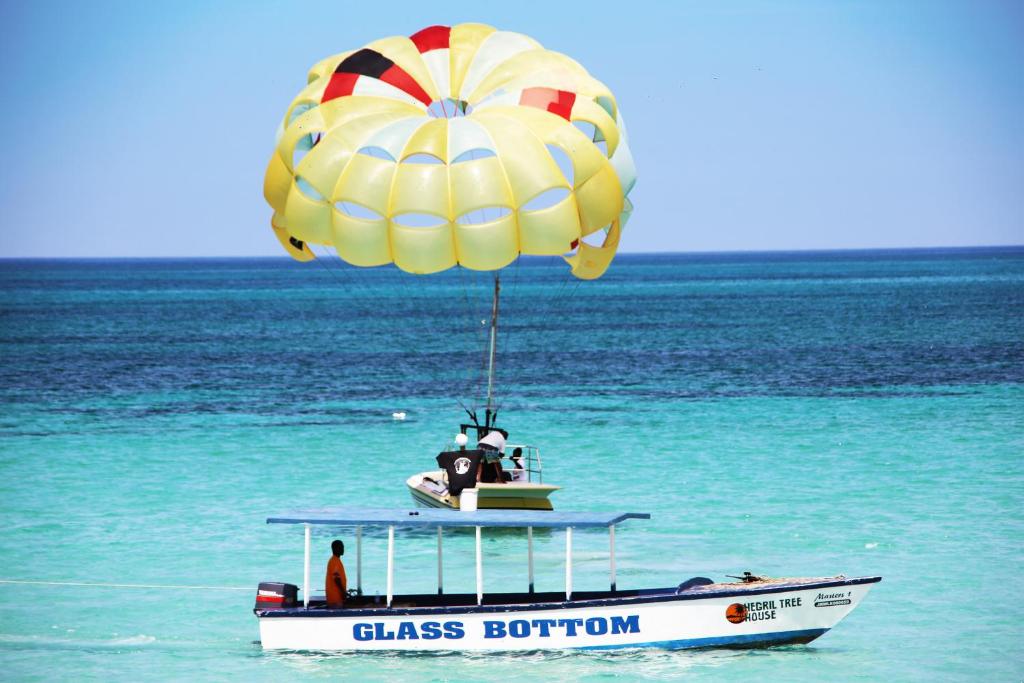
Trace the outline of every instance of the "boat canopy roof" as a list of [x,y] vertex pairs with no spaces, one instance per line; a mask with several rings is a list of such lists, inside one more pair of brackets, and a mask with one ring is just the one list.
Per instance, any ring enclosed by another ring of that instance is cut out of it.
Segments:
[[563,528],[609,527],[628,519],[650,519],[650,514],[631,512],[561,512],[534,510],[480,510],[473,512],[439,509],[371,509],[348,507],[334,507],[315,510],[298,511],[267,518],[267,524],[299,524],[343,526],[385,526],[427,528],[448,527]]

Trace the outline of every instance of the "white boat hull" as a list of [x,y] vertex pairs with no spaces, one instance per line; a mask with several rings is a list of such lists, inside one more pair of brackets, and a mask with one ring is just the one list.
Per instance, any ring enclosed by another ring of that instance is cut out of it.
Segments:
[[[552,492],[559,490],[558,486],[526,482],[507,482],[502,484],[492,483],[477,483],[476,488],[478,492],[478,509],[488,509],[552,510],[553,506],[549,498]],[[451,496],[444,484],[442,471],[429,471],[410,476],[406,483],[412,497],[417,506],[431,508],[459,509],[460,501],[458,496]]]
[[[670,649],[701,647],[751,647],[810,642],[833,627],[859,604],[878,577],[855,579],[794,579],[755,584],[717,584],[696,588],[677,595],[674,590],[646,591],[620,598],[610,592],[599,598],[556,602],[455,606],[409,606],[408,599],[397,595],[392,607],[336,609],[298,607],[276,610],[257,610],[262,647],[271,650],[346,651],[350,650],[493,651],[659,647]],[[489,602],[502,596],[488,596]]]

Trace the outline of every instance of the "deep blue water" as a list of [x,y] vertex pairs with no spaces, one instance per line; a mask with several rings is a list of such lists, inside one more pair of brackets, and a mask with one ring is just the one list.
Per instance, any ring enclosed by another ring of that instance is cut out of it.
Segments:
[[[1007,591],[1024,558],[1024,248],[999,249],[621,256],[601,281],[577,284],[557,259],[528,259],[503,271],[498,376],[502,421],[515,438],[540,445],[559,508],[649,510],[652,522],[624,526],[619,537],[621,586],[673,585],[695,573],[720,578],[746,569],[777,575],[881,574],[886,578],[847,621],[811,646],[752,652],[546,654],[512,657],[334,657],[265,655],[258,649],[251,591],[190,591],[0,584],[0,666],[10,679],[266,678],[339,676],[366,679],[489,680],[498,666],[508,681],[546,679],[774,679],[1021,679],[1023,632]],[[301,580],[301,537],[263,524],[267,515],[296,507],[331,504],[408,505],[405,476],[426,468],[465,416],[457,401],[480,409],[491,277],[462,271],[418,278],[387,269],[353,269],[335,261],[299,264],[283,259],[0,261],[0,579],[254,587],[260,579]],[[485,557],[491,589],[524,582],[524,552],[516,538],[490,538]],[[411,537],[403,547],[397,590],[431,590],[433,549]],[[605,585],[605,539],[584,535],[577,543],[577,586]],[[561,580],[561,540],[539,540],[539,587],[557,589]],[[445,570],[455,581],[473,576],[469,539],[456,539]],[[367,546],[367,585],[383,588],[380,538]],[[389,418],[399,408],[410,414],[404,423]]]

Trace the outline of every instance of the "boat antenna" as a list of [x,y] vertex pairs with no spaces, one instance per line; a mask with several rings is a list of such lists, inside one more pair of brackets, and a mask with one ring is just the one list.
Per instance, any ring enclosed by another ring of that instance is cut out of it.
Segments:
[[491,427],[496,419],[496,410],[492,411],[493,399],[493,392],[497,330],[499,311],[500,279],[500,274],[495,272],[494,290],[490,331],[487,394],[487,398],[485,414],[485,427]]
[[478,420],[475,411],[469,409],[460,399],[456,398],[459,404],[467,414],[475,425],[478,425]]

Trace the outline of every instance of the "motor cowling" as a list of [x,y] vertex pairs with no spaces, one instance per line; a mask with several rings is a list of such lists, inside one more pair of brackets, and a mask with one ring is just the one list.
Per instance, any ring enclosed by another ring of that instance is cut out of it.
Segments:
[[258,587],[254,610],[279,609],[293,607],[297,604],[297,586],[292,584],[275,582],[261,582]]

